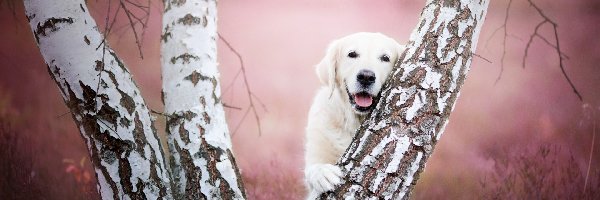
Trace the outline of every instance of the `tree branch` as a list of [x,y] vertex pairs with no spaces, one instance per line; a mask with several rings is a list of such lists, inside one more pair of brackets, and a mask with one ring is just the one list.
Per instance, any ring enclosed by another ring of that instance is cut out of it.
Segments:
[[[528,56],[529,51],[534,38],[539,38],[546,44],[554,49],[559,59],[559,66],[563,75],[572,89],[575,94],[581,102],[583,102],[583,98],[567,74],[565,70],[564,59],[569,59],[569,57],[561,50],[559,40],[557,28],[558,27],[557,23],[550,18],[544,13],[540,7],[535,4],[532,0],[527,0],[528,2],[536,11],[543,19],[543,20],[536,25],[533,32],[530,36],[526,44],[522,61],[522,67],[525,68],[526,64],[526,60]],[[509,35],[507,31],[507,24],[508,20],[509,12],[512,2],[512,0],[510,0],[506,9],[504,23],[494,31],[487,41],[486,46],[499,29],[504,29],[502,53],[501,62],[501,66],[500,72],[495,82],[495,85],[499,81],[502,75],[504,68],[504,63],[506,52],[506,40]],[[552,26],[554,34],[554,41],[556,45],[552,44],[546,37],[540,34],[540,28],[545,24],[549,24]]]
[[266,111],[266,106],[255,96],[250,87],[246,73],[246,69],[242,58],[240,53],[219,33],[217,33],[220,40],[224,42],[229,49],[235,54],[238,59],[240,63],[240,70],[235,75],[231,85],[230,85],[224,90],[226,91],[231,88],[237,77],[241,74],[243,77],[245,87],[249,102],[248,111],[246,111],[241,120],[233,131],[232,135],[234,135],[237,131],[246,117],[250,110],[252,111],[257,124],[259,136],[263,133],[262,132],[260,123],[260,119],[255,105],[253,99],[257,98],[256,99],[262,106]]
[[506,9],[506,12],[503,25],[496,29],[492,35],[493,36],[497,30],[502,29],[504,30],[502,46],[504,46],[502,48],[501,65],[500,72],[495,82],[495,84],[497,84],[501,78],[502,75],[504,70],[504,63],[506,52],[506,40],[508,35],[507,30],[507,23],[509,14],[509,10],[511,6],[512,2],[512,0],[509,0],[508,5]]

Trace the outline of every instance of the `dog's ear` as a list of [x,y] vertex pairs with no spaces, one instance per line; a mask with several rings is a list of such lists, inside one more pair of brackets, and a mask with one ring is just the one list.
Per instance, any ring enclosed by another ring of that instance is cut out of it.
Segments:
[[339,46],[338,41],[334,41],[329,44],[328,48],[325,55],[321,61],[316,65],[316,72],[322,84],[330,86],[333,89],[335,86],[335,82],[337,71],[337,64],[339,56]]

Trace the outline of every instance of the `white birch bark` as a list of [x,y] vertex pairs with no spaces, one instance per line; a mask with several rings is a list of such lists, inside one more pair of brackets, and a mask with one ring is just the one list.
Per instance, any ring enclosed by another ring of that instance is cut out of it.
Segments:
[[102,45],[103,37],[98,31],[94,19],[89,15],[85,0],[58,1],[38,0],[25,0],[24,4],[31,29],[52,77],[58,86],[67,105],[88,147],[92,164],[94,165],[98,183],[98,189],[102,199],[172,199],[169,183],[169,178],[160,144],[147,107],[127,68],[110,48]]
[[489,0],[428,0],[416,28],[412,33],[406,50],[401,59],[400,65],[394,69],[382,92],[381,99],[376,108],[363,123],[349,148],[338,163],[346,173],[345,182],[333,191],[321,195],[321,198],[334,199],[408,199],[412,190],[425,166],[426,162],[443,132],[467,74],[477,45],[478,38],[486,13]]
[[167,121],[168,144],[171,155],[170,165],[173,179],[174,194],[177,199],[244,199],[245,197],[243,185],[231,149],[231,144],[229,132],[225,119],[225,114],[220,99],[221,95],[216,51],[217,33],[217,17],[216,1],[192,0],[166,0],[165,4],[161,53],[162,53],[163,99]]

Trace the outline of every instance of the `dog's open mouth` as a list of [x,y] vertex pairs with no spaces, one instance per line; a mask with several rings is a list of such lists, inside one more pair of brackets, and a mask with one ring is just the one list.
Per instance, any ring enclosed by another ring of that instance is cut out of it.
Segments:
[[353,98],[356,105],[362,108],[367,108],[371,106],[373,102],[373,97],[369,94],[365,92],[361,92],[353,95]]
[[361,113],[366,113],[370,111],[375,107],[376,103],[376,99],[374,96],[367,92],[360,92],[353,94],[352,95],[349,91],[348,93],[351,104],[355,110]]

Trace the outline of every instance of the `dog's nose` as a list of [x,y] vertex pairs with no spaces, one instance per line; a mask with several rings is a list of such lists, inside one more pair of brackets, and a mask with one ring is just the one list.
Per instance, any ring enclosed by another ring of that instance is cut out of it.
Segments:
[[373,71],[364,69],[360,71],[359,72],[357,76],[357,80],[360,84],[364,86],[368,86],[374,83],[376,79],[375,73]]

